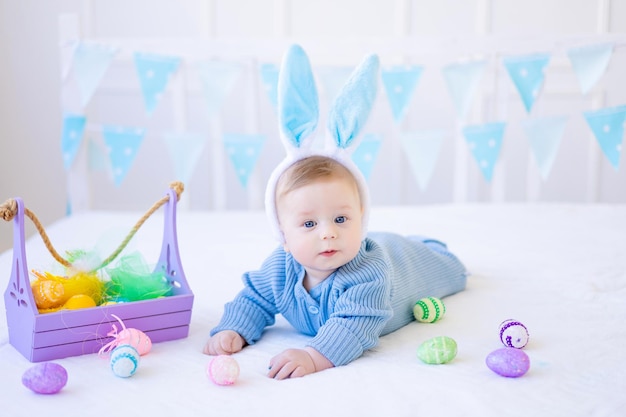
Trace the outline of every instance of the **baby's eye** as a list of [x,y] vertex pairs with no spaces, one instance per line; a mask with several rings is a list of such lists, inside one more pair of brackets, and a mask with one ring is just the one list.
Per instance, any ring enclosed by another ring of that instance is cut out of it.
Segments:
[[346,216],[337,216],[339,217],[335,218],[335,223],[343,223],[347,221],[347,220]]
[[308,220],[310,221],[305,221],[303,225],[306,228],[310,228],[314,227],[316,223],[314,221]]

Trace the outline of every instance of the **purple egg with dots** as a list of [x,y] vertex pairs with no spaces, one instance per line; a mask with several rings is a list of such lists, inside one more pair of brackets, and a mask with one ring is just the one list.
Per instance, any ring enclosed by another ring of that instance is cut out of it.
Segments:
[[499,333],[500,339],[504,346],[513,348],[520,349],[526,346],[529,340],[529,333],[526,326],[517,320],[511,319],[507,319],[500,324],[499,329]]

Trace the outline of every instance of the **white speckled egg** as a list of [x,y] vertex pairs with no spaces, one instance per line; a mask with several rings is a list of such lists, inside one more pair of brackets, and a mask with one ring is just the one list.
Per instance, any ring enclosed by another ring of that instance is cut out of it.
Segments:
[[214,357],[209,363],[206,370],[208,378],[217,385],[231,385],[235,383],[239,375],[240,371],[238,363],[232,356],[224,355],[220,355]]
[[495,350],[486,357],[486,364],[492,371],[501,376],[515,378],[523,375],[530,369],[530,360],[527,354],[522,350],[510,347],[506,347]]
[[500,324],[499,329],[499,333],[500,339],[504,346],[520,349],[526,346],[529,340],[529,334],[525,325],[518,321],[513,319],[507,319]]
[[116,376],[124,378],[130,377],[136,372],[140,359],[140,354],[133,346],[126,344],[117,346],[111,353],[110,358],[110,365],[113,372]]
[[438,336],[427,340],[418,347],[417,354],[418,358],[425,363],[430,364],[443,364],[449,362],[455,358],[457,353],[457,345],[455,340],[446,336]]
[[413,312],[415,319],[419,321],[419,322],[432,323],[442,318],[446,311],[445,306],[441,299],[434,297],[426,297],[417,301],[413,308]]
[[68,379],[67,370],[62,366],[56,363],[50,362],[38,364],[26,370],[22,377],[22,384],[34,392],[40,394],[54,394],[60,391],[66,384]]

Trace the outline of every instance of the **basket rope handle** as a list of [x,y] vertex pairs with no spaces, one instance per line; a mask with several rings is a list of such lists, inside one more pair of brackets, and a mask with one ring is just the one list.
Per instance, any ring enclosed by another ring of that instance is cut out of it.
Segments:
[[[106,266],[116,258],[124,249],[145,221],[158,209],[170,199],[168,194],[155,203],[136,223],[117,248],[113,252],[110,256],[105,259],[95,270],[101,269]],[[24,206],[24,213],[34,224],[50,254],[60,263],[67,268],[71,268],[72,264],[58,253],[52,244],[43,226],[35,214]],[[14,199],[9,199],[0,206],[0,217],[7,221],[11,221],[17,214],[17,201]],[[169,184],[169,187],[175,191],[177,196],[177,200],[180,200],[180,196],[184,190],[184,183],[176,181]]]

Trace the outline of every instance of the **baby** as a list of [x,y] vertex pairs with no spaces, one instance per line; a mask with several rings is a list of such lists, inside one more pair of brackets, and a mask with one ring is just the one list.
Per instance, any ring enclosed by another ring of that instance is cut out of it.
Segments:
[[348,364],[376,345],[380,336],[393,332],[414,320],[412,309],[417,300],[425,296],[444,297],[465,289],[467,272],[461,262],[439,241],[417,237],[405,237],[389,233],[365,233],[368,209],[364,181],[358,172],[339,159],[321,155],[312,155],[297,160],[283,170],[270,190],[269,214],[272,225],[277,228],[283,242],[265,261],[259,270],[243,274],[244,289],[226,307],[221,321],[211,332],[203,352],[210,355],[232,354],[259,340],[265,328],[274,324],[276,314],[282,314],[296,330],[312,337],[303,348],[288,349],[270,359],[268,376],[277,379],[300,377],[329,368]]

